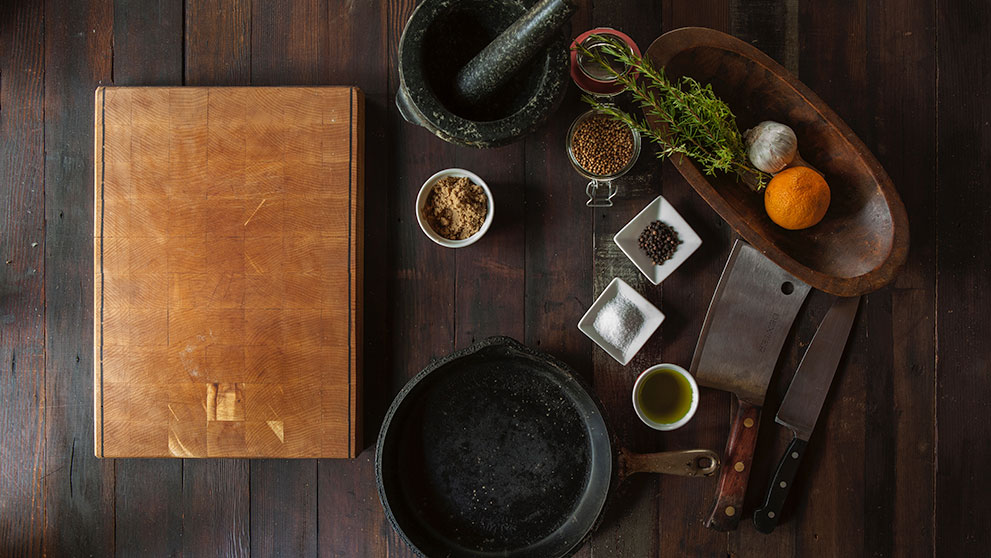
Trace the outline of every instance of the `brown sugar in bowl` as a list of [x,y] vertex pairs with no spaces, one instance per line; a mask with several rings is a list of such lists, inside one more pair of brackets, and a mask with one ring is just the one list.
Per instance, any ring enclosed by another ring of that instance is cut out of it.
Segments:
[[854,296],[871,292],[890,283],[907,257],[909,234],[907,214],[895,187],[878,161],[852,131],[817,95],[771,58],[748,43],[713,29],[686,27],[669,32],[656,39],[645,54],[656,67],[664,66],[671,78],[688,75],[702,83],[710,83],[715,93],[730,106],[742,131],[766,119],[781,122],[794,128],[802,157],[824,174],[832,193],[830,206],[821,223],[800,231],[784,230],[773,223],[764,210],[763,195],[753,192],[730,175],[705,176],[685,157],[672,157],[672,163],[707,203],[747,241],[795,277],[818,289],[839,296]]
[[[484,181],[474,173],[460,168],[449,168],[436,173],[425,181],[418,194],[415,208],[417,221],[424,234],[434,242],[442,246],[450,248],[461,248],[475,243],[487,232],[492,223],[494,215],[494,202],[492,192]],[[460,240],[453,240],[445,237],[435,231],[424,214],[424,210],[434,186],[441,180],[448,177],[467,178],[473,183],[481,187],[486,197],[487,207],[485,218],[479,230],[466,239]]]

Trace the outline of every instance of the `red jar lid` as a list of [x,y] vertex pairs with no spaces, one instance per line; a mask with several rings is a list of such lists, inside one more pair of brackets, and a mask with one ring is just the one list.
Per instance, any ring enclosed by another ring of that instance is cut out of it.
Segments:
[[587,93],[597,96],[614,96],[623,91],[623,85],[619,82],[600,81],[590,76],[581,66],[576,45],[580,44],[594,34],[611,35],[623,41],[632,51],[637,56],[641,56],[641,51],[633,40],[627,35],[617,30],[607,27],[598,27],[580,34],[572,43],[570,53],[570,73],[573,80],[578,87]]

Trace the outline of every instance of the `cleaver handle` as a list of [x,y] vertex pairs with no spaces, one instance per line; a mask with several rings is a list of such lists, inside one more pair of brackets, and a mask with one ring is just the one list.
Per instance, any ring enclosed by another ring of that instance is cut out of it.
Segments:
[[705,525],[712,529],[725,532],[735,530],[740,519],[756,444],[761,408],[743,401],[739,401],[737,412],[732,424],[719,477],[716,500],[712,511]]

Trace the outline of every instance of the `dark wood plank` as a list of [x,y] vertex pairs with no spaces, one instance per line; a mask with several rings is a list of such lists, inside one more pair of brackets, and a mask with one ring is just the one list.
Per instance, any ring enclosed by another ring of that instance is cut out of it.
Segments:
[[991,427],[985,418],[991,408],[991,382],[988,375],[989,294],[986,270],[991,269],[991,256],[984,242],[991,238],[990,197],[986,178],[991,172],[991,131],[987,109],[991,100],[991,40],[986,31],[991,15],[991,8],[985,3],[939,2],[936,7],[937,62],[938,66],[936,183],[938,247],[937,252],[937,335],[936,403],[937,447],[935,485],[935,550],[942,556],[973,556],[986,554],[991,542],[991,530],[987,529],[991,480],[986,471],[991,463]]
[[[250,461],[243,459],[183,460],[182,471],[182,552],[188,556],[242,557],[250,555]],[[184,81],[188,85],[247,85],[250,81],[250,45],[251,7],[249,1],[223,2],[208,0],[189,0],[185,3]]]
[[182,476],[182,460],[156,460],[120,459],[116,461],[116,496],[115,500],[116,520],[116,552],[122,556],[181,556],[183,543],[182,496],[184,490]]
[[329,20],[328,0],[295,0],[287,2],[273,3],[262,0],[254,0],[251,7],[251,23],[250,38],[251,84],[256,85],[278,85],[327,84],[329,47],[332,31]]
[[251,77],[251,0],[185,0],[184,71],[184,83],[191,85],[248,85]]
[[[183,494],[183,465],[180,459],[121,459],[116,462],[116,530],[117,552],[123,555],[145,555],[179,556],[183,542],[182,498]],[[114,85],[178,85],[182,83],[182,35],[183,31],[182,2],[177,0],[163,0],[150,3],[128,0],[116,0],[114,8]]]
[[328,78],[333,84],[358,86],[365,94],[365,151],[367,155],[364,176],[365,199],[364,292],[365,337],[363,357],[364,452],[355,460],[321,460],[318,465],[318,546],[321,556],[377,557],[388,554],[385,532],[389,527],[378,499],[374,477],[374,453],[371,449],[391,396],[389,375],[381,372],[389,369],[389,352],[382,349],[387,342],[390,329],[381,319],[388,311],[390,301],[388,295],[390,262],[388,257],[389,201],[394,186],[389,177],[389,165],[378,163],[389,155],[390,143],[386,133],[389,97],[389,75],[388,30],[385,15],[390,9],[388,1],[350,3],[330,2],[329,19],[334,22],[334,31],[328,43]]
[[250,500],[250,555],[263,556],[308,557],[317,555],[317,542],[316,538],[317,520],[316,504],[317,498],[317,461],[312,459],[298,460],[283,460],[255,459],[250,462],[251,477]]
[[799,0],[730,0],[730,34],[749,42],[778,62],[791,72],[797,74],[799,47],[798,42]]
[[[661,289],[648,281],[613,241],[613,236],[646,205],[661,193],[661,162],[654,157],[652,147],[644,144],[639,161],[629,174],[616,181],[618,190],[613,207],[589,209],[580,200],[576,209],[592,216],[592,251],[590,265],[593,271],[592,289],[587,298],[589,306],[615,277],[622,279],[664,311],[661,302]],[[616,493],[616,497],[604,515],[602,524],[589,543],[590,556],[656,556],[659,552],[659,535],[663,527],[660,502],[661,484],[667,480],[683,482],[689,479],[664,479],[659,475],[638,475],[626,480]],[[622,446],[637,452],[651,452],[678,448],[666,447],[661,434],[641,423],[632,408],[631,399],[632,386],[639,372],[664,360],[661,356],[666,323],[660,328],[628,365],[622,366],[598,346],[592,345],[593,378],[596,395],[603,404],[615,440]],[[643,51],[661,32],[661,2],[638,7],[636,17],[632,17],[629,3],[614,2],[593,2],[590,27],[605,26],[622,21],[620,29],[631,37]],[[573,173],[576,189],[580,192],[587,181]],[[570,317],[574,328],[588,306]],[[587,104],[580,103],[579,111],[587,110]],[[638,112],[635,107],[629,105],[628,110]]]
[[[331,32],[327,2],[323,0],[297,0],[277,4],[256,0],[251,5],[251,85],[330,84],[327,62],[329,39]],[[317,555],[317,486],[317,460],[251,460],[250,465],[250,523],[251,551],[252,555],[308,557]]]
[[[665,163],[662,172],[662,193],[701,237],[703,244],[682,267],[662,284],[661,310],[668,316],[662,326],[663,360],[687,367],[691,361],[704,317],[719,277],[736,235],[694,191],[671,164]],[[716,492],[716,478],[688,482],[674,478],[662,478],[661,483],[661,501],[659,505],[665,521],[660,527],[659,542],[661,555],[717,556],[727,554],[727,536],[704,527],[703,522],[711,510]],[[685,427],[665,435],[665,449],[706,448],[722,453],[726,443],[732,409],[730,395],[716,390],[702,389],[699,408],[695,418]],[[663,30],[668,31],[679,27],[698,25],[729,32],[730,5],[728,1],[712,0],[698,3],[665,2],[663,17]]]
[[[562,359],[588,380],[592,378],[590,361],[591,343],[577,328],[577,323],[592,301],[592,213],[585,205],[585,180],[571,168],[564,146],[565,137],[572,120],[585,111],[576,88],[570,86],[566,97],[547,123],[525,139],[525,229],[526,233],[525,276],[526,301],[525,312],[525,342]],[[591,2],[578,2],[579,10],[571,19],[571,35],[574,36],[591,27]]]
[[81,2],[68,4],[52,0],[45,3],[45,246],[46,270],[58,270],[45,274],[46,363],[45,368],[45,554],[50,556],[73,555],[112,556],[115,549],[114,514],[114,461],[95,459],[93,428],[92,276],[93,264],[92,234],[93,182],[93,93],[96,86],[111,83],[114,9],[110,1]]
[[[936,180],[936,31],[931,20],[936,4],[931,0],[868,3],[868,61],[873,83],[871,99],[874,129],[868,144],[893,180],[910,214],[911,246],[907,262],[890,291],[890,303],[881,296],[881,309],[868,313],[872,357],[867,374],[867,423],[865,456],[866,526],[865,553],[876,556],[932,556],[938,547],[934,547],[932,523],[936,434],[933,413],[936,352],[936,195],[932,186]],[[830,413],[831,424],[837,424],[843,417]]]
[[455,250],[456,261],[455,270],[455,346],[461,348],[493,335],[505,335],[521,341],[524,337],[524,309],[525,223],[524,219],[525,153],[524,141],[494,149],[456,148],[452,165],[475,173],[485,181],[493,193],[495,212],[492,226],[485,236],[474,245]]
[[156,0],[148,3],[135,0],[114,0],[114,30],[113,57],[114,83],[120,85],[178,85],[182,83],[183,0]]
[[[404,121],[395,106],[395,93],[398,87],[398,44],[403,29],[415,6],[412,0],[390,0],[383,15],[386,19],[388,70],[386,135],[389,139],[386,157],[388,169],[384,191],[388,206],[387,284],[384,288],[388,294],[388,307],[382,315],[387,328],[391,329],[387,337],[381,337],[375,351],[389,353],[388,360],[377,374],[388,383],[366,383],[365,396],[369,406],[382,405],[382,413],[405,382],[431,361],[453,351],[455,339],[454,304],[456,261],[454,251],[434,244],[419,229],[414,211],[417,193],[423,182],[436,171],[453,166],[455,147],[432,136],[424,129]],[[388,556],[410,556],[414,555],[388,523],[382,523]],[[366,151],[366,161],[375,160],[371,152]],[[366,250],[366,265],[372,264]],[[374,402],[384,394],[385,402]],[[374,204],[366,203],[366,212]],[[373,382],[371,373],[365,377]]]
[[4,3],[0,10],[0,89],[0,106],[17,108],[0,112],[0,183],[5,185],[0,195],[0,216],[4,233],[0,239],[0,334],[0,402],[6,409],[0,422],[0,537],[0,552],[23,556],[41,554],[43,547],[44,523],[44,501],[42,488],[44,469],[44,408],[45,404],[44,311],[45,242],[44,233],[44,37],[43,6],[35,3]]
[[249,461],[242,459],[187,459],[182,461],[182,552],[184,556],[222,557],[227,558],[250,556]]

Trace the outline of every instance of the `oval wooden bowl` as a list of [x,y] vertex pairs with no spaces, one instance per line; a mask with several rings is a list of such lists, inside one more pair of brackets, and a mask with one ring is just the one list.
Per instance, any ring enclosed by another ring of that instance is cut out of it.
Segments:
[[888,175],[864,144],[822,100],[784,68],[754,46],[713,29],[687,27],[668,32],[655,40],[646,53],[655,66],[664,66],[670,77],[691,76],[702,84],[711,83],[714,91],[734,112],[741,132],[764,120],[780,121],[795,129],[802,158],[823,173],[831,189],[831,203],[825,218],[813,228],[792,232],[775,225],[765,214],[762,194],[753,192],[733,175],[706,176],[686,157],[671,158],[677,169],[709,205],[746,240],[795,277],[818,289],[838,296],[855,296],[874,291],[891,282],[906,258],[909,244],[908,221],[904,206]]

